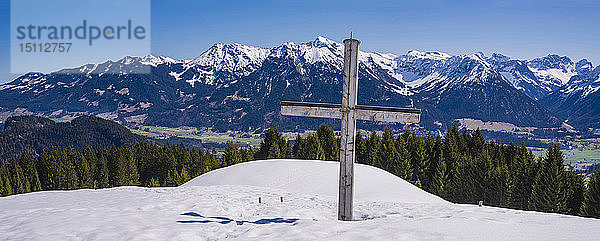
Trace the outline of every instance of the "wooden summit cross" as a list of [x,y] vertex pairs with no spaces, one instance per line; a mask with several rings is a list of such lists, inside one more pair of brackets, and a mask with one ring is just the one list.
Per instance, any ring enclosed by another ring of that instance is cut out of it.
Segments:
[[344,57],[343,80],[342,104],[337,104],[299,102],[281,101],[281,114],[283,115],[341,119],[340,167],[338,219],[345,221],[352,220],[353,214],[353,194],[355,147],[355,136],[356,120],[364,120],[388,122],[403,123],[419,123],[421,110],[416,109],[370,106],[357,105],[358,75],[358,49],[359,41],[351,38],[344,41]]

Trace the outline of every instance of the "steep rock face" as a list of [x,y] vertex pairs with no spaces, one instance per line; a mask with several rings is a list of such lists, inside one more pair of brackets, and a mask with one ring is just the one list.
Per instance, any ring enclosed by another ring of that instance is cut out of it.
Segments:
[[486,60],[516,88],[522,91],[532,98],[538,100],[557,90],[569,82],[572,77],[579,75],[585,74],[587,68],[591,68],[591,63],[584,59],[574,64],[567,56],[550,55],[530,60],[516,60],[500,54],[494,54]]
[[572,77],[569,82],[557,90],[551,93],[539,101],[545,106],[554,113],[564,119],[570,124],[582,128],[600,128],[600,91],[600,67],[591,68],[591,62],[583,61],[576,63],[582,74],[577,75]]
[[[146,124],[150,125],[211,127],[219,129],[251,130],[276,126],[288,129],[313,128],[320,120],[279,116],[279,101],[288,100],[338,103],[341,98],[341,74],[343,62],[343,44],[319,37],[312,41],[298,44],[289,42],[273,48],[262,48],[233,44],[216,44],[194,60],[176,60],[161,56],[130,57],[98,64],[89,64],[73,69],[67,69],[47,74],[31,73],[24,75],[9,83],[0,86],[0,111],[43,114],[52,117],[76,116],[86,114],[94,115],[128,124]],[[525,91],[527,80],[511,81],[501,69],[506,70],[512,61],[517,64],[533,79],[536,75],[528,66],[528,62],[516,61],[497,55],[488,58],[481,54],[451,56],[440,52],[427,52],[411,51],[404,55],[360,52],[358,103],[363,104],[423,108],[422,125],[428,128],[444,128],[458,118],[472,118],[487,121],[503,121],[522,126],[556,127],[562,122],[528,96],[538,90]],[[533,62],[537,69],[549,70],[557,67],[541,60]],[[569,61],[559,58],[561,66],[567,66]],[[148,75],[138,71],[146,68]],[[583,62],[578,71],[586,68]],[[533,81],[530,86],[540,86]]]
[[560,120],[555,117],[548,111],[520,91],[516,89],[485,60],[485,55],[477,54],[439,58],[422,58],[418,61],[427,68],[417,68],[414,72],[405,70],[404,74],[417,79],[409,83],[415,93],[413,97],[416,106],[420,106],[428,114],[423,116],[423,122],[432,124],[436,121],[444,123],[448,123],[457,118],[472,118],[489,121],[498,121],[509,122],[521,126],[531,126],[548,127],[559,124]]

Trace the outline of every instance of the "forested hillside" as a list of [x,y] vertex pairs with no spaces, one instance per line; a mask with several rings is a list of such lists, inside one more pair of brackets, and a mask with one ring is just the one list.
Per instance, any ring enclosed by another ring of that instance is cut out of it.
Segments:
[[75,150],[82,151],[87,145],[96,149],[102,149],[114,146],[118,147],[130,145],[147,140],[143,137],[133,133],[126,128],[115,122],[92,116],[81,116],[76,118],[69,122],[55,122],[47,118],[36,116],[12,116],[7,119],[4,124],[4,128],[0,133],[0,159],[7,159],[19,156],[25,149],[32,155],[40,154],[43,148],[52,146],[71,147]]

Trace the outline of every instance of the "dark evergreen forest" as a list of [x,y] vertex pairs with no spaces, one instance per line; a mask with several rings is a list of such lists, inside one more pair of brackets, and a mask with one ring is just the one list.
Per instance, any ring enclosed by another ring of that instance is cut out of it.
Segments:
[[32,155],[38,155],[44,148],[56,145],[63,147],[71,147],[78,151],[82,151],[87,145],[98,149],[108,148],[114,145],[118,147],[131,145],[143,141],[147,141],[147,139],[139,135],[132,133],[126,127],[122,126],[115,122],[92,116],[80,116],[68,122],[56,122],[47,118],[36,116],[12,116],[7,118],[4,124],[4,128],[0,132],[0,158],[5,160],[10,158],[17,157],[25,150]]
[[[496,141],[486,141],[480,131],[459,131],[456,125],[447,131],[445,137],[430,134],[422,136],[408,130],[397,136],[393,135],[390,129],[386,128],[380,137],[374,130],[367,136],[357,132],[356,141],[356,159],[358,163],[374,166],[385,170],[410,182],[428,192],[455,203],[477,204],[480,200],[486,205],[516,209],[541,211],[600,218],[600,183],[598,170],[586,188],[582,176],[577,173],[565,171],[563,155],[558,145],[549,145],[545,154],[537,159],[524,145],[506,144]],[[316,132],[304,137],[298,135],[293,142],[286,141],[277,130],[269,130],[255,155],[256,159],[284,158],[313,159],[339,161],[339,139],[335,138],[333,131],[324,124]]]

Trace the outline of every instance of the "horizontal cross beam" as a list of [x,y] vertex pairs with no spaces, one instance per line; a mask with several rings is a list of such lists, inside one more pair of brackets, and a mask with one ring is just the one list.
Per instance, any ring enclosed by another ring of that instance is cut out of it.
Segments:
[[[418,109],[404,108],[386,107],[374,106],[356,105],[355,110],[357,114],[357,119],[360,120],[399,123],[419,123],[421,111]],[[340,119],[342,116],[342,108],[340,104],[319,103],[307,102],[301,102],[281,101],[281,114],[284,115],[309,117],[328,118],[335,118]]]
[[281,114],[284,115],[296,116],[309,117],[330,118],[334,118],[341,119],[342,115],[341,110],[341,104],[310,103],[312,102],[295,102],[281,101]]

